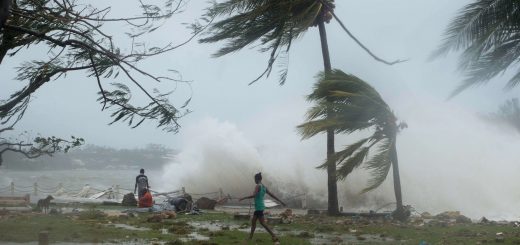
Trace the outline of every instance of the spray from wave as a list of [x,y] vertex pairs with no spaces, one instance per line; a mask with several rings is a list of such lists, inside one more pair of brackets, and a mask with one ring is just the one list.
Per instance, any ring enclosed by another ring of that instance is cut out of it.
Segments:
[[[267,186],[285,198],[289,198],[293,195],[307,193],[312,194],[321,192],[315,191],[324,188],[313,188],[315,192],[311,192],[309,186],[317,185],[306,181],[307,170],[298,163],[298,158],[292,157],[290,153],[281,151],[285,147],[272,147],[279,145],[275,142],[271,145],[265,145],[255,146],[234,124],[212,118],[206,118],[186,130],[183,149],[173,162],[165,167],[162,179],[164,184],[161,189],[177,189],[184,186],[191,193],[206,193],[218,191],[220,187],[225,193],[235,197],[249,195],[254,189],[253,175],[258,172],[262,172]],[[310,167],[306,168],[311,171],[317,171]]]
[[187,130],[187,135],[182,152],[177,156],[175,162],[165,167],[163,178],[164,188],[176,189],[182,186],[187,188],[190,192],[197,193],[211,192],[221,188],[227,192],[235,194],[244,191],[243,186],[251,186],[252,174],[263,170],[258,152],[252,144],[246,140],[242,133],[238,131],[235,125],[228,122],[220,122],[215,119],[205,119]]
[[[482,120],[473,112],[442,102],[429,101],[408,106],[405,114],[401,115],[410,126],[398,137],[398,145],[404,202],[411,205],[420,212],[425,211],[436,213],[448,210],[458,210],[475,220],[483,216],[498,219],[517,219],[520,215],[520,209],[516,204],[520,202],[520,182],[516,181],[520,168],[517,163],[520,158],[520,136],[505,132]],[[313,202],[308,203],[310,207],[325,208],[327,197],[325,171],[315,169],[325,158],[324,135],[308,141],[301,141],[294,129],[302,115],[302,105],[295,104],[297,109],[282,108],[284,112],[291,112],[295,115],[270,113],[270,120],[257,125],[246,125],[241,128],[232,123],[211,118],[204,119],[184,131],[183,149],[173,162],[165,167],[163,177],[164,189],[177,189],[184,185],[190,193],[212,192],[222,188],[226,194],[241,196],[250,194],[254,186],[253,174],[261,171],[269,187],[285,198],[301,193],[306,193]],[[354,171],[344,182],[339,183],[339,203],[346,210],[375,210],[395,201],[391,173],[381,187],[372,192],[364,194],[358,193],[365,187],[369,173],[362,169]],[[356,136],[338,137],[337,149],[355,140]]]

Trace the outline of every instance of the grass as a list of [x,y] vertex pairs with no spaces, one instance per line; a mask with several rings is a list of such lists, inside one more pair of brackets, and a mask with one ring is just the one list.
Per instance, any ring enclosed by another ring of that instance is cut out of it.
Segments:
[[138,232],[134,231],[130,232],[126,230],[118,228],[106,226],[105,223],[95,220],[73,220],[69,217],[61,215],[51,216],[39,216],[30,216],[32,217],[22,216],[5,219],[0,220],[0,241],[23,242],[37,241],[39,232],[48,230],[50,242],[91,242],[93,243],[102,241],[126,239],[147,239],[155,237],[161,234],[154,234],[151,232]]
[[[223,213],[211,212],[200,215],[179,215],[174,219],[164,220],[160,222],[146,222],[151,214],[141,214],[136,217],[107,217],[96,209],[91,207],[78,215],[56,215],[20,214],[0,216],[0,242],[24,242],[37,241],[39,231],[48,231],[50,242],[84,242],[91,243],[104,242],[141,241],[145,243],[152,241],[160,241],[171,244],[244,244],[248,237],[248,233],[234,228],[222,229],[215,231],[205,228],[191,226],[189,222],[209,222],[216,223],[223,227],[239,227],[247,229],[250,225],[244,220],[234,220],[232,215]],[[419,226],[408,224],[399,225],[386,222],[370,222],[339,217],[311,216],[296,218],[292,224],[269,224],[279,236],[282,244],[310,244],[311,239],[323,237],[333,238],[345,244],[371,244],[368,236],[389,238],[384,244],[405,244],[416,245],[423,241],[429,244],[495,244],[496,233],[503,232],[505,239],[501,244],[520,244],[520,228],[509,225],[487,224],[457,224],[450,226],[440,224]],[[256,232],[250,244],[273,244],[269,235],[264,232]],[[209,237],[209,241],[192,241],[182,242],[193,232]],[[146,230],[131,230],[113,227],[113,224],[126,224],[131,226],[149,228]],[[350,234],[348,241],[343,241],[345,234]],[[169,234],[162,234],[163,229],[169,230]],[[257,229],[264,230],[259,224]]]

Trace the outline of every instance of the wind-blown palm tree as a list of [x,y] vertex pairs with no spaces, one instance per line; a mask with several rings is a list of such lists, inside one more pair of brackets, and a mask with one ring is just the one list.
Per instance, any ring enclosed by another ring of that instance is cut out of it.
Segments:
[[[393,172],[394,187],[397,205],[396,214],[400,214],[404,211],[403,207],[396,146],[397,131],[407,126],[403,123],[397,125],[397,118],[376,90],[367,83],[357,77],[345,73],[339,70],[334,70],[329,73],[320,73],[314,91],[308,96],[309,100],[316,102],[315,106],[308,111],[306,122],[298,127],[304,139],[309,138],[333,128],[335,133],[345,133],[350,134],[357,131],[368,129],[373,131],[372,135],[362,139],[340,151],[335,154],[338,180],[344,180],[354,169],[363,165],[371,171],[372,177],[369,181],[369,185],[362,192],[366,192],[375,189],[385,180],[391,168]],[[330,162],[325,162],[320,168],[330,167]]]
[[443,43],[434,54],[434,57],[454,51],[462,50],[463,52],[460,57],[459,69],[465,73],[467,77],[451,95],[455,95],[469,87],[482,84],[486,82],[509,69],[513,69],[513,75],[507,83],[506,88],[511,88],[520,84],[520,70],[518,66],[518,61],[520,57],[520,1],[516,0],[476,0],[472,3],[467,5],[459,12],[457,17],[452,21],[445,33],[445,38]]
[[[379,61],[391,65],[402,61],[387,62],[377,57],[352,35],[345,26],[334,13],[334,0],[227,0],[220,3],[216,3],[206,12],[206,20],[225,17],[215,23],[208,29],[207,36],[199,41],[205,43],[211,43],[225,41],[226,45],[217,52],[214,56],[218,57],[235,52],[247,46],[258,44],[261,52],[271,52],[266,69],[254,80],[250,84],[270,75],[274,64],[278,57],[287,57],[293,41],[304,34],[310,27],[318,26],[319,31],[325,72],[330,72],[332,69],[329,52],[325,24],[333,18],[337,20],[348,35],[373,57]],[[334,215],[339,213],[335,167],[332,163],[327,172],[328,178],[328,214]],[[327,133],[327,156],[330,162],[335,162],[332,158],[334,154],[334,134],[330,129]],[[287,78],[288,70],[286,61],[285,66],[280,73],[280,84],[284,84]]]
[[492,120],[493,122],[497,122],[504,123],[518,131],[520,134],[520,103],[518,98],[515,98],[508,100],[501,105],[498,111],[487,116],[486,118]]

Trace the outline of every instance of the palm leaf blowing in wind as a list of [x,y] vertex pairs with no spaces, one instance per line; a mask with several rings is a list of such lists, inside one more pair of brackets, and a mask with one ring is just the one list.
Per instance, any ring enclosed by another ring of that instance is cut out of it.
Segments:
[[461,51],[459,63],[459,69],[466,75],[466,79],[456,88],[452,95],[453,96],[470,87],[483,84],[511,69],[512,75],[506,85],[506,89],[510,89],[520,84],[520,68],[518,64],[520,57],[520,1],[516,0],[476,0],[461,9],[456,18],[452,20],[444,35],[445,37],[442,44],[433,55],[433,58],[455,51]]

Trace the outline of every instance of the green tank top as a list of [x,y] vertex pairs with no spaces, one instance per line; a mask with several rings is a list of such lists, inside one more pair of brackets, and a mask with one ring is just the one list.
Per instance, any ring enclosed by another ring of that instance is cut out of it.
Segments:
[[255,211],[262,211],[265,209],[264,198],[266,192],[266,188],[261,184],[260,183],[258,192],[255,196],[254,199],[255,207]]

